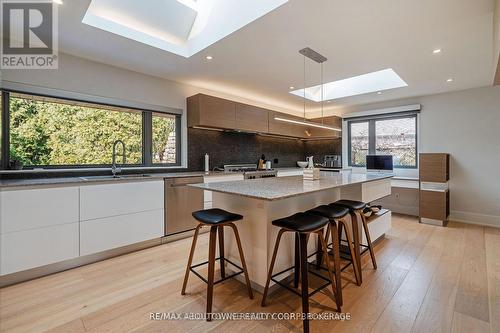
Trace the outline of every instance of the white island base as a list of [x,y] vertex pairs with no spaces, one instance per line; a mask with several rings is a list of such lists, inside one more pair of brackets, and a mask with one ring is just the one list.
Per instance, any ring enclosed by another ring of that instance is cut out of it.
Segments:
[[[258,291],[262,291],[265,285],[274,246],[279,229],[271,224],[273,220],[281,218],[310,209],[322,204],[328,204],[340,199],[349,199],[370,202],[390,194],[390,179],[384,179],[364,183],[360,183],[308,193],[276,200],[271,200],[252,198],[230,193],[213,192],[213,206],[245,216],[243,220],[235,222],[239,232],[252,286]],[[278,272],[292,266],[294,262],[294,236],[292,232],[283,234],[275,265],[274,272]],[[390,211],[372,220],[368,225],[372,241],[379,239],[391,228],[391,213]],[[225,228],[224,236],[225,248],[225,257],[236,263],[241,263],[233,233],[230,228]],[[308,253],[313,253],[316,249],[316,237],[311,237],[308,244]],[[367,244],[363,233],[362,244]],[[231,264],[226,269],[232,269]],[[241,274],[238,278],[244,280]]]

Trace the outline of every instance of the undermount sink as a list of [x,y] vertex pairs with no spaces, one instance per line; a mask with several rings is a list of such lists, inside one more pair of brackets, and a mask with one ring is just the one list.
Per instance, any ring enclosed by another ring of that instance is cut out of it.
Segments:
[[111,175],[95,176],[91,176],[79,177],[80,179],[85,180],[102,180],[121,179],[134,179],[151,177],[151,175],[147,174],[131,174],[129,175],[117,175],[115,176]]
[[126,178],[124,179],[131,178],[144,178],[151,177],[151,175],[149,174],[131,174],[127,175],[122,175],[116,176],[120,178]]

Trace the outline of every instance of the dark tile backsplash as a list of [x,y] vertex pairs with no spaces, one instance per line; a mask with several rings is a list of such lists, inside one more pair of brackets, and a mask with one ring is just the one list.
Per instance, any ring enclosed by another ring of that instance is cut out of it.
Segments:
[[310,141],[303,141],[299,140],[275,137],[270,137],[253,134],[233,132],[223,132],[206,130],[200,129],[188,128],[188,164],[189,170],[197,171],[204,169],[204,156],[207,152],[210,156],[210,168],[221,167],[225,164],[248,163],[256,163],[263,153],[268,160],[278,159],[278,164],[273,163],[273,167],[291,167],[296,166],[296,161],[305,160],[305,156],[315,155],[315,162],[322,162],[325,154],[341,154],[341,138],[337,139]]

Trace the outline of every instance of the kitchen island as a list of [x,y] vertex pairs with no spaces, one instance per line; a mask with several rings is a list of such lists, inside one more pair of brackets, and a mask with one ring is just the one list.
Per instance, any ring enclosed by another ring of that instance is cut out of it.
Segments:
[[[367,174],[322,172],[320,180],[312,181],[304,181],[301,176],[296,176],[189,185],[213,192],[212,200],[214,208],[219,208],[243,215],[245,219],[236,222],[242,241],[243,249],[253,287],[261,291],[265,284],[274,244],[279,229],[271,224],[273,220],[313,208],[322,204],[328,204],[340,199],[347,199],[363,201],[368,203],[389,195],[391,191],[391,174],[383,174],[379,173]],[[275,265],[275,273],[293,265],[294,259],[294,239],[292,233],[285,233],[282,238]],[[372,240],[382,237],[390,228],[390,212],[386,212],[382,218],[373,220],[369,225]],[[225,230],[225,256],[234,262],[239,262],[239,255],[231,230]],[[316,242],[311,240],[308,245],[310,253],[315,250]]]

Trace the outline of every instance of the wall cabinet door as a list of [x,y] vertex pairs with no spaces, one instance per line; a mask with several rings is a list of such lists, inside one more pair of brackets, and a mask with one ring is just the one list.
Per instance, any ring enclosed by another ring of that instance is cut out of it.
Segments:
[[[337,138],[341,137],[341,131],[335,131],[327,129],[324,129],[316,127],[309,127],[308,130],[312,138]],[[335,116],[329,117],[324,117],[322,122],[321,118],[311,119],[311,121],[320,124],[337,128],[342,129],[342,118]]]
[[220,128],[231,129],[236,129],[235,112],[235,102],[215,97],[202,94],[198,94],[188,98],[187,102],[188,124],[191,127],[196,126]]
[[277,112],[271,111],[269,113],[269,133],[271,134],[287,136],[302,138],[307,137],[306,131],[307,127],[306,126],[289,123],[281,121],[275,120],[276,117],[290,119],[294,120],[303,121],[302,118],[289,115]]
[[263,133],[267,133],[269,129],[269,122],[268,115],[269,111],[265,109],[254,106],[249,105],[240,103],[236,103],[236,129],[247,131]]
[[124,215],[108,217],[89,221],[82,221],[80,224],[80,255],[86,255],[116,248],[164,236],[164,209],[136,213]]

